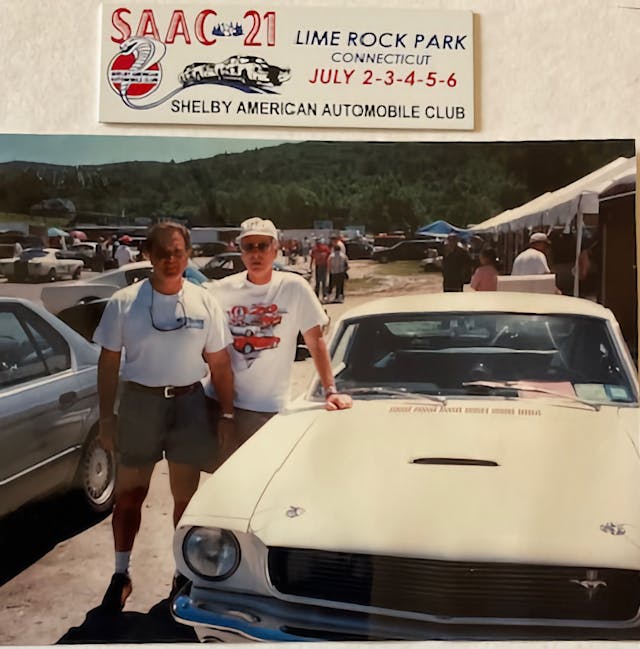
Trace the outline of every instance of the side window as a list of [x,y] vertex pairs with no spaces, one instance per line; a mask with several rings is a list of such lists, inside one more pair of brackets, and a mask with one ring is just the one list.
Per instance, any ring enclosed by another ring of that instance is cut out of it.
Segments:
[[23,307],[19,306],[15,309],[0,308],[0,387],[22,384],[35,379],[62,371],[70,367],[70,351],[65,340],[49,325],[40,318]]

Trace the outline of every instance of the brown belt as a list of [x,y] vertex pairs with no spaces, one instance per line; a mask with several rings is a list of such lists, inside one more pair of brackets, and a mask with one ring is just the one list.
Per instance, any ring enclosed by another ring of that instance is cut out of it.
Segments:
[[198,382],[185,386],[146,386],[129,380],[126,384],[129,388],[137,391],[149,393],[164,397],[165,398],[172,398],[188,394],[196,390],[202,384]]

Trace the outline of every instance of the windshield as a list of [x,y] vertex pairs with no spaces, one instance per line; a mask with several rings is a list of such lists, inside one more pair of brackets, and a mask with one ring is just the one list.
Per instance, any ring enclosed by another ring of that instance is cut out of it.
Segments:
[[42,249],[29,249],[22,252],[19,257],[22,260],[28,260],[41,257],[46,257],[49,252]]
[[550,398],[556,395],[596,403],[631,403],[635,401],[634,388],[626,372],[606,321],[598,318],[562,314],[558,315],[487,313],[397,314],[365,317],[345,323],[332,345],[332,361],[338,390],[380,397],[384,390],[443,396],[489,396]]

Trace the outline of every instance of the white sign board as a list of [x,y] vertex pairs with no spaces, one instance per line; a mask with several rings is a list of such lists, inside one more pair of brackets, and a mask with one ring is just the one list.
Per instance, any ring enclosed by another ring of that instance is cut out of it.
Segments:
[[332,10],[321,8],[251,5],[161,5],[154,7],[126,2],[103,4],[100,82],[100,122],[375,128],[446,129],[474,129],[473,13],[467,11],[431,11],[367,7]]

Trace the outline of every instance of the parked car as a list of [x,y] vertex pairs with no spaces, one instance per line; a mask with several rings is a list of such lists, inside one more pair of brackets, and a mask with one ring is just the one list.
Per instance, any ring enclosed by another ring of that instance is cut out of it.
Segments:
[[91,278],[58,286],[51,286],[43,287],[41,294],[41,299],[44,305],[50,312],[55,314],[66,308],[82,302],[88,302],[100,298],[109,297],[117,290],[150,276],[152,269],[151,263],[147,261],[131,263],[119,268],[107,271]]
[[190,580],[172,601],[174,619],[194,627],[200,640],[415,640],[469,635],[475,629],[554,627],[589,634],[589,630],[640,627],[640,474],[638,384],[633,362],[611,311],[581,298],[506,293],[440,294],[379,299],[357,307],[338,319],[329,349],[337,390],[354,396],[353,409],[327,413],[322,387],[314,380],[306,396],[273,418],[228,459],[196,492],[175,531],[174,553],[178,568]]
[[291,70],[288,68],[282,68],[268,63],[264,58],[255,56],[240,56],[236,55],[230,57],[219,63],[215,64],[215,73],[218,79],[223,80],[235,80],[240,81],[246,85],[264,85],[269,84],[275,86],[279,86],[291,77]]
[[53,281],[66,277],[77,279],[81,277],[83,262],[75,259],[66,259],[62,251],[54,248],[30,248],[22,251],[18,257],[0,259],[0,274],[4,275],[9,281]]
[[223,241],[216,241],[212,242],[192,243],[193,255],[196,256],[206,256],[211,257],[227,251],[228,247],[227,243]]
[[423,270],[427,271],[442,271],[443,257],[436,248],[428,248],[426,252],[426,256],[420,261],[420,265]]
[[33,248],[38,248],[42,247],[43,243],[41,238],[33,235],[28,235],[18,231],[6,231],[0,233],[0,258],[10,258],[14,256],[15,244],[19,243],[22,249]]
[[419,260],[424,258],[430,253],[426,252],[433,247],[433,243],[423,240],[406,240],[398,243],[388,248],[380,247],[375,247],[372,254],[373,259],[382,263],[399,260]]
[[0,301],[0,516],[4,516],[29,502],[59,492],[77,489],[85,506],[95,511],[107,511],[112,505],[115,480],[115,464],[113,454],[102,447],[96,437],[98,430],[97,364],[99,351],[64,323],[40,307],[26,300],[2,297]]
[[348,240],[344,242],[347,256],[350,260],[367,259],[371,258],[374,246],[365,240]]
[[[43,288],[41,292],[41,299],[45,307],[51,312],[56,314],[75,305],[92,302],[104,298],[108,298],[119,289],[150,277],[152,273],[151,262],[143,261],[129,264],[83,281],[67,284],[63,286],[48,286]],[[195,284],[200,285],[207,283],[208,279],[191,260],[183,275],[186,279]]]
[[104,268],[105,260],[104,256],[102,259],[96,258],[96,248],[100,245],[96,242],[84,241],[84,242],[73,244],[66,250],[59,251],[59,256],[64,259],[77,259],[83,262],[85,268],[95,271],[102,271]]
[[[219,254],[214,257],[200,269],[209,279],[219,279],[234,274],[245,271],[246,268],[239,252],[228,252]],[[292,272],[298,274],[308,281],[311,279],[311,273],[307,267],[300,267],[285,265],[277,261],[273,265],[274,270],[285,272]]]

